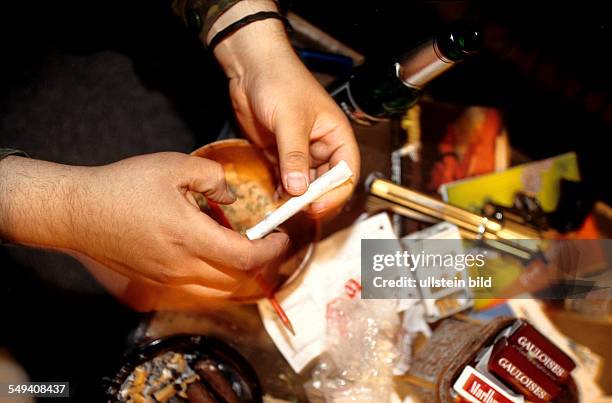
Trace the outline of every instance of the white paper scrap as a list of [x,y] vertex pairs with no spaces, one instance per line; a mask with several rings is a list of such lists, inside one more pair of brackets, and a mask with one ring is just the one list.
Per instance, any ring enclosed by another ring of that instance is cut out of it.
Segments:
[[286,288],[276,294],[277,299],[291,320],[297,335],[293,337],[279,321],[268,301],[264,299],[258,302],[259,311],[266,330],[293,370],[299,373],[315,358],[321,354],[325,347],[326,319],[327,304],[335,299],[349,295],[361,285],[361,239],[389,239],[396,238],[387,214],[381,213],[336,233],[316,245],[314,257],[310,264],[298,278]]

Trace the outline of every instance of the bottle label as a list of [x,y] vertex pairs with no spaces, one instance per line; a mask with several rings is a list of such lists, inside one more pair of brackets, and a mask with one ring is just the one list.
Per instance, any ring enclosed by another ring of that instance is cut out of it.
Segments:
[[365,126],[371,126],[379,122],[387,120],[371,116],[364,112],[356,103],[352,96],[349,82],[348,81],[330,93],[332,97],[350,119],[356,123]]

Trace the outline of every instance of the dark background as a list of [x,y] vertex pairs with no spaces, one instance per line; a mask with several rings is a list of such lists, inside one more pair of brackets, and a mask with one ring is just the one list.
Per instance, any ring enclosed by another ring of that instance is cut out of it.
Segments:
[[457,18],[466,17],[478,23],[484,34],[484,50],[481,55],[470,59],[434,81],[427,91],[435,100],[463,104],[486,105],[503,108],[508,123],[511,145],[533,159],[539,159],[574,150],[578,152],[582,175],[596,197],[609,202],[611,195],[607,180],[608,145],[612,127],[612,111],[610,53],[612,41],[611,16],[605,4],[587,1],[576,2],[524,1],[389,1],[353,2],[342,0],[331,2],[315,0],[290,2],[290,7],[313,23],[370,58],[383,58],[399,54],[437,32],[444,24]]
[[[94,165],[108,163],[131,155],[170,150],[189,152],[197,146],[215,139],[229,116],[225,80],[217,66],[195,38],[188,34],[170,11],[169,1],[36,1],[6,2],[0,13],[0,146],[24,148],[32,157],[71,164]],[[538,159],[573,150],[578,152],[583,177],[594,197],[610,202],[608,181],[609,137],[612,121],[609,64],[611,32],[605,3],[582,2],[372,1],[368,2],[307,0],[282,4],[372,59],[393,57],[416,44],[455,18],[469,16],[481,24],[485,35],[485,51],[430,84],[427,95],[444,102],[497,106],[502,109],[507,120],[512,145],[531,158]],[[126,346],[127,335],[143,317],[117,304],[70,258],[16,247],[1,248],[2,276],[0,282],[2,325],[0,344],[8,347],[36,381],[69,380],[74,384],[75,401],[92,401],[91,392],[99,386],[99,378],[112,372]]]

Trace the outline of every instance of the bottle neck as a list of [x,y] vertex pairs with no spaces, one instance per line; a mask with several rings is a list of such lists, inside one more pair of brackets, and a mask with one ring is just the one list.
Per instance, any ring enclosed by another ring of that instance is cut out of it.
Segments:
[[405,85],[411,88],[417,89],[421,89],[428,83],[438,76],[444,73],[454,65],[455,61],[445,57],[438,47],[436,40],[429,40],[404,56],[400,61],[396,63],[396,71],[398,79]]
[[414,89],[421,89],[431,81],[451,68],[456,63],[477,52],[481,47],[482,40],[479,29],[472,22],[465,20],[458,20],[433,38],[402,57],[396,65],[397,76],[404,85]]

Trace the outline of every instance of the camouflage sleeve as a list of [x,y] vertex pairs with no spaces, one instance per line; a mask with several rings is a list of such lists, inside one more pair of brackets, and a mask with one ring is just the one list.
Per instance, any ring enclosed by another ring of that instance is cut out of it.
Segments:
[[[24,152],[20,150],[13,149],[7,148],[0,148],[0,161],[9,156],[13,155],[25,157],[29,156]],[[0,240],[0,245],[2,245],[6,243],[1,237]]]
[[24,152],[20,150],[13,149],[7,148],[0,148],[0,160],[1,160],[11,155],[14,155],[27,157],[28,155]]
[[192,31],[205,37],[216,20],[226,11],[241,0],[173,0],[172,6],[173,12],[181,18],[190,31]]

